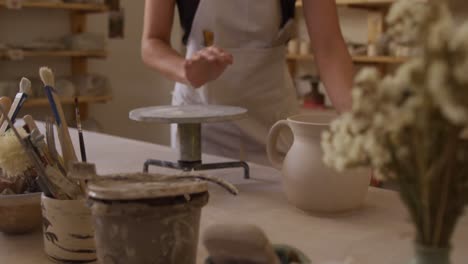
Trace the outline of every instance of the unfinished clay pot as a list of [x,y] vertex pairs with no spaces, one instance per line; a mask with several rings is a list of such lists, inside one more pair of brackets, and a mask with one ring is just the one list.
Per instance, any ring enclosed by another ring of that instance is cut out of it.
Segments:
[[95,182],[89,185],[89,194],[96,232],[96,241],[99,263],[106,264],[115,264],[119,263],[132,264],[153,263],[176,264],[195,264],[197,250],[201,209],[208,201],[207,183],[190,180],[177,180],[169,182],[150,182],[132,181],[131,178],[141,178],[142,174],[129,175],[129,180],[111,180]]
[[3,232],[7,234],[23,234],[32,232],[36,230],[41,226],[42,220],[40,201],[41,193],[33,193],[31,194],[7,195],[0,195],[0,232]]
[[84,200],[57,200],[43,195],[42,198],[44,245],[45,251],[49,258],[60,263],[88,263],[96,260],[96,254],[94,238],[94,231],[91,218],[91,211],[86,205]]

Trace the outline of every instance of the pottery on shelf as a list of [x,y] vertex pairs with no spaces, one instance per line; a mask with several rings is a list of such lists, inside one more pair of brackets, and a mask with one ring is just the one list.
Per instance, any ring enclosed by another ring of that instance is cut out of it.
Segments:
[[[362,170],[356,170],[339,173],[325,165],[322,160],[321,135],[323,131],[327,129],[331,121],[338,116],[333,113],[324,112],[315,114],[294,116],[276,123],[271,130],[268,139],[267,150],[269,158],[273,166],[282,171],[284,191],[289,202],[301,210],[318,213],[341,213],[359,208],[363,203],[367,194],[371,176],[370,171]],[[294,141],[292,146],[285,157],[278,152],[276,146],[283,128],[290,128],[294,136]]]
[[42,220],[40,201],[41,193],[33,193],[29,194],[5,195],[0,195],[0,232],[7,234],[22,234],[29,233],[36,230],[41,226]]

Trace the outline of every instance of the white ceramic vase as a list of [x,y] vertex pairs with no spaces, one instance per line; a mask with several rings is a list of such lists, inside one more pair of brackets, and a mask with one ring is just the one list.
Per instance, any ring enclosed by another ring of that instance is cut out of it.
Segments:
[[[273,166],[281,170],[284,178],[283,183],[285,193],[289,202],[298,208],[308,212],[323,213],[341,213],[359,208],[365,200],[370,182],[370,171],[362,170],[354,170],[343,173],[339,173],[325,165],[322,160],[321,133],[328,128],[330,122],[337,117],[336,114],[325,112],[316,114],[294,116],[276,123],[270,131],[267,148],[269,158]],[[285,157],[277,151],[276,146],[281,130],[286,127],[290,128],[294,136],[294,143]]]
[[92,222],[91,210],[86,205],[85,200],[59,200],[50,198],[42,194],[41,204],[42,202],[44,245],[45,252],[53,260],[60,263],[84,263],[97,261],[94,237],[94,230]]

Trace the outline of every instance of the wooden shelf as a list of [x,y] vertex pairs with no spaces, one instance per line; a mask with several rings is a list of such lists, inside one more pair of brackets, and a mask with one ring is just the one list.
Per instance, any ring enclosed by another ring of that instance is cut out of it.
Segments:
[[[23,51],[23,54],[25,58],[32,57],[77,57],[98,58],[105,58],[107,55],[106,51],[85,51],[61,50],[59,51]],[[4,52],[0,51],[0,59],[9,59],[7,53],[8,52]]]
[[[112,100],[112,96],[108,95],[110,96],[95,96],[97,97],[90,96],[86,96],[78,97],[79,99],[80,104],[90,104],[95,103],[93,104],[102,103],[106,103]],[[24,105],[26,107],[34,107],[45,106],[49,105],[49,102],[47,98],[39,98],[35,99],[31,99],[26,101]],[[70,105],[74,104],[74,98],[60,98],[61,103],[64,105]]]
[[401,57],[381,56],[376,56],[372,57],[366,56],[354,56],[352,60],[356,63],[371,64],[401,64],[407,61],[409,59],[406,57]]
[[[53,9],[59,9],[71,11],[92,12],[108,12],[108,7],[104,4],[79,3],[57,3],[42,1],[24,1],[22,4],[22,8],[30,8]],[[7,8],[6,0],[0,0],[0,8]]]
[[[353,56],[352,58],[354,63],[365,64],[400,64],[405,62],[409,59],[405,57],[378,56],[371,57],[367,56]],[[287,59],[291,61],[293,60],[298,61],[310,61],[314,60],[314,56],[312,55],[287,55]]]
[[[336,0],[336,4],[340,6],[348,6],[364,8],[378,8],[387,7],[397,1],[393,0]],[[301,0],[296,1],[296,7],[302,7],[303,5]]]
[[[20,0],[16,2],[17,6],[11,7],[8,0],[0,0],[0,9],[19,11],[26,9],[36,9],[48,13],[52,10],[61,10],[70,12],[67,21],[69,24],[71,34],[79,34],[87,31],[87,14],[108,12],[109,8],[106,4],[86,3],[68,3],[57,0]],[[70,75],[82,75],[88,73],[88,58],[103,58],[107,57],[107,51],[103,50],[86,51],[74,50],[31,50],[19,49],[15,50],[0,51],[0,60],[22,61],[31,58],[37,58],[41,57],[48,58],[62,58],[70,60]],[[80,101],[79,106],[82,120],[86,120],[89,115],[89,104],[98,103],[104,103],[112,100],[112,96],[85,96],[79,97]],[[49,105],[47,98],[39,98],[26,101],[25,107],[40,107]],[[74,104],[74,98],[61,98],[61,104],[68,105]]]

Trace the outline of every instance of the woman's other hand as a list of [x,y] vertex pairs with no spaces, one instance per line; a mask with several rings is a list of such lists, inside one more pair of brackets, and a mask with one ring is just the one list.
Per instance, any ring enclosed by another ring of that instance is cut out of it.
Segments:
[[233,64],[233,56],[227,52],[215,46],[211,46],[206,48],[199,51],[190,58],[185,61],[184,66],[185,73],[185,77],[188,83],[195,88],[198,88],[211,81],[215,80],[220,77],[229,65]]

